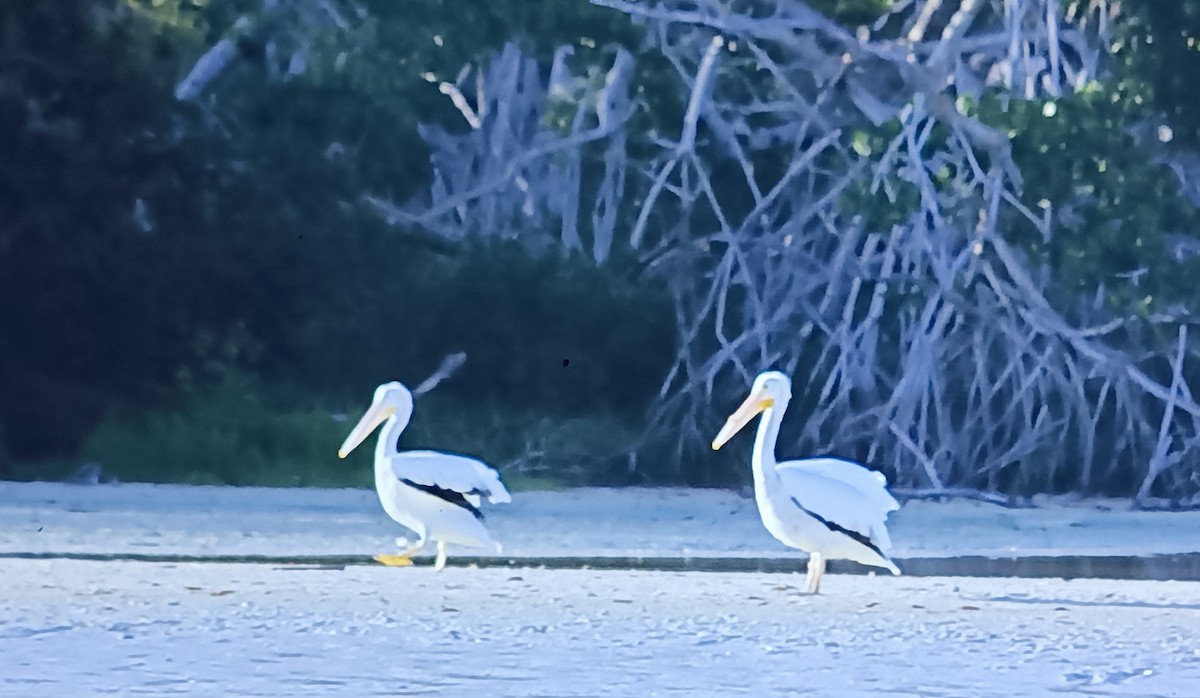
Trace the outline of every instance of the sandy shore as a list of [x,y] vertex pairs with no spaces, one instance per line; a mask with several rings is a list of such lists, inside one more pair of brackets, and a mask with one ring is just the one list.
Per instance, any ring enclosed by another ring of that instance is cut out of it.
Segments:
[[[1200,682],[1200,583],[831,574],[817,597],[805,595],[799,572],[720,573],[530,568],[535,558],[644,556],[671,559],[775,559],[802,569],[801,554],[782,547],[763,530],[752,501],[722,490],[645,489],[518,493],[511,505],[489,508],[489,521],[512,568],[393,568],[111,560],[21,559],[20,555],[351,556],[390,551],[402,530],[383,515],[371,491],[0,483],[0,608],[0,696],[186,695],[193,696],[655,696],[678,695],[830,696],[1195,695]],[[1200,551],[1200,513],[1140,512],[1118,502],[1047,501],[1033,509],[1012,509],[976,502],[907,502],[891,521],[896,557],[1136,555]]]
[[296,569],[268,565],[0,560],[5,591],[0,620],[0,695],[30,697],[71,695],[314,696],[427,695],[450,696],[658,696],[675,695],[834,696],[1193,695],[1200,684],[1200,583],[830,576],[820,597],[803,595],[800,575],[450,568],[441,573],[415,568]]

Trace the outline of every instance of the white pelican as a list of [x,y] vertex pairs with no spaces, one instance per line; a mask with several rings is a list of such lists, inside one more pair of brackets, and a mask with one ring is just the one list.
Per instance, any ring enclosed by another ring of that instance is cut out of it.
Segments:
[[887,555],[890,542],[885,520],[889,512],[899,508],[898,502],[886,491],[886,477],[855,462],[833,458],[814,458],[775,463],[775,445],[783,415],[791,396],[789,376],[776,371],[768,371],[757,376],[749,396],[729,418],[712,443],[714,451],[720,448],[759,413],[763,415],[757,432],[752,459],[756,500],[762,520],[769,532],[786,545],[809,552],[807,587],[809,593],[818,593],[827,558],[849,559],[864,564],[885,568],[898,575],[900,571]]
[[399,451],[398,438],[409,422],[413,411],[413,394],[400,382],[389,382],[377,387],[371,405],[339,449],[339,457],[344,458],[380,424],[384,424],[376,447],[375,464],[375,482],[377,493],[385,511],[394,520],[416,533],[418,540],[410,546],[407,538],[397,538],[397,544],[404,550],[395,556],[376,556],[380,561],[392,565],[410,564],[409,557],[422,549],[429,539],[437,542],[436,571],[445,566],[447,543],[475,546],[494,546],[498,553],[502,547],[492,540],[482,521],[483,515],[479,508],[482,496],[494,503],[511,502],[510,494],[500,480],[497,472],[481,461],[461,455],[432,451]]

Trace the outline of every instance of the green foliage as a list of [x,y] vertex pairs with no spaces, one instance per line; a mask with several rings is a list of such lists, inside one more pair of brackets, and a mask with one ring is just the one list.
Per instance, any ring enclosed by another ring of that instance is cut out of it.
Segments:
[[139,203],[179,196],[173,173],[188,170],[183,154],[171,145],[162,84],[153,74],[154,53],[128,40],[137,24],[107,15],[86,0],[66,0],[60,3],[0,3],[0,23],[5,29],[0,49],[0,153],[0,297],[0,419],[12,456],[68,454],[79,444],[79,438],[112,398],[144,396],[149,384],[169,378],[190,341],[183,327],[200,322],[198,314],[184,304],[169,281],[188,278],[189,241],[149,233],[138,222]]
[[372,486],[371,471],[351,468],[336,458],[336,447],[345,436],[346,426],[336,421],[329,412],[293,403],[282,396],[267,396],[260,385],[242,375],[228,374],[218,383],[190,391],[182,408],[113,413],[87,437],[80,454],[82,460],[100,465],[105,475],[123,481],[168,482],[207,484],[291,486]]
[[870,24],[890,10],[895,3],[895,0],[811,0],[809,3],[813,8],[840,23],[849,26],[860,26]]
[[[404,446],[465,452],[537,482],[588,484],[617,482],[640,433],[641,419],[660,382],[673,341],[666,294],[616,266],[604,269],[554,255],[530,256],[509,244],[468,247],[460,257],[447,259],[427,252],[390,256],[387,236],[365,236],[347,247],[356,253],[327,259],[328,267],[318,267],[307,313],[269,333],[197,336],[197,353],[208,358],[177,375],[182,399],[158,406],[114,409],[86,440],[78,456],[121,480],[266,485],[370,486],[371,447],[341,463],[334,453],[353,422],[333,420],[334,412],[355,420],[376,384],[397,378],[415,386],[449,351],[466,350],[468,363],[451,379],[420,400]],[[255,378],[229,367],[252,367]]]
[[[594,411],[584,416],[566,417],[532,409],[514,409],[507,405],[432,394],[418,401],[411,426],[402,437],[403,448],[424,448],[464,453],[478,457],[500,469],[507,483],[515,488],[522,481],[576,485],[625,484],[628,475],[622,472],[640,434],[640,419],[615,413]],[[369,465],[370,458],[359,456],[359,461]]]
[[1164,115],[1174,132],[1173,142],[1181,148],[1200,148],[1200,97],[1194,88],[1192,78],[1200,69],[1200,3],[1196,0],[1175,0],[1171,2],[1121,3],[1119,21],[1112,52],[1120,78],[1118,87],[1132,103],[1126,106],[1140,106]]
[[[909,222],[912,216],[920,210],[920,192],[916,185],[905,179],[893,176],[888,183],[890,187],[880,186],[872,191],[872,180],[864,180],[852,183],[840,198],[842,209],[863,216],[865,229],[876,231],[886,231],[897,225]],[[877,161],[882,159],[888,147],[900,131],[900,124],[894,119],[877,127],[864,126],[850,133],[850,146],[859,156],[872,158]]]
[[465,351],[468,360],[455,375],[419,402],[406,445],[472,453],[498,465],[567,482],[611,481],[632,448],[646,410],[659,387],[674,345],[671,308],[665,291],[619,261],[600,269],[581,258],[531,254],[514,243],[468,244],[452,259],[425,252],[404,255],[388,254],[390,238],[378,235],[362,240],[351,237],[350,254],[331,263],[309,314],[271,355],[290,358],[261,368],[261,374],[363,407],[377,383],[398,379],[414,387],[448,352]]
[[395,239],[386,235],[348,237],[344,253],[327,258],[310,282],[316,287],[306,313],[269,353],[278,361],[260,367],[266,374],[313,386],[317,391],[344,399],[361,399],[381,381],[396,379],[415,385],[449,352],[465,351],[469,359],[457,375],[438,390],[454,397],[567,416],[579,416],[602,409],[628,415],[644,411],[660,385],[674,341],[669,300],[661,287],[640,279],[618,262],[600,269],[580,258],[565,258],[555,253],[531,254],[512,243],[465,245],[458,256],[448,258],[425,252],[395,253]]
[[[131,481],[262,486],[373,487],[374,437],[342,461],[335,452],[360,414],[362,403],[345,410],[327,410],[298,390],[284,389],[239,372],[223,371],[220,379],[186,389],[187,398],[179,408],[113,412],[85,439],[79,461],[100,465],[104,478]],[[433,448],[472,455],[500,468],[510,489],[546,489],[568,484],[611,483],[632,446],[637,430],[614,416],[598,415],[562,419],[540,413],[441,397],[435,394],[419,399],[412,424],[403,436],[403,448]],[[77,465],[64,462],[48,464],[54,477],[68,476]],[[38,472],[23,467],[18,474],[35,478]]]
[[423,298],[434,299],[435,309],[423,316],[428,325],[418,336],[442,336],[462,347],[472,359],[462,370],[463,392],[485,399],[502,399],[517,406],[546,406],[564,415],[579,416],[597,409],[639,413],[647,407],[666,370],[674,340],[669,301],[660,286],[638,280],[631,270],[622,270],[619,263],[599,269],[582,258],[563,258],[553,253],[534,257],[517,246],[501,244],[479,248],[455,266],[445,286],[453,292],[438,294],[431,289]]
[[[1151,66],[1160,66],[1161,56],[1148,52],[1140,19],[1123,26],[1122,36],[1140,35],[1139,52],[1120,51],[1110,67],[1114,74],[1072,96],[1058,100],[1020,101],[992,91],[977,102],[963,99],[962,108],[1010,137],[1013,158],[1023,177],[1022,203],[1037,215],[1048,209],[1053,216],[1053,235],[1047,241],[1021,215],[1010,211],[1000,223],[1000,233],[1020,245],[1050,273],[1060,307],[1069,307],[1080,297],[1091,298],[1103,284],[1109,309],[1119,314],[1160,312],[1180,302],[1195,305],[1200,299],[1188,280],[1200,271],[1200,260],[1174,258],[1170,243],[1175,236],[1193,236],[1198,212],[1179,192],[1178,178],[1159,158],[1176,145],[1173,130],[1158,131],[1161,121],[1154,84],[1146,79]],[[866,182],[850,187],[842,199],[845,208],[865,216],[869,230],[884,230],[908,220],[920,208],[917,188],[900,178],[892,178],[894,199],[889,199],[882,188],[872,194]],[[875,128],[864,128],[851,134],[851,146],[861,155],[880,159],[898,129],[894,121]],[[1171,123],[1200,112],[1171,94],[1167,111],[1178,111]],[[952,172],[931,172],[935,187],[952,187]],[[932,152],[947,135],[944,128],[934,128],[927,146]]]
[[1199,211],[1179,193],[1179,180],[1160,159],[1174,148],[1200,146],[1200,99],[1186,85],[1190,69],[1200,69],[1200,2],[1187,0],[1176,3],[1122,3],[1106,78],[1065,99],[1030,102],[1001,100],[998,95],[987,95],[973,111],[1011,137],[1014,158],[1024,177],[1023,203],[1037,214],[1048,209],[1054,216],[1053,238],[1043,241],[1030,225],[1012,215],[1004,227],[1007,235],[1019,243],[1052,272],[1060,300],[1092,296],[1103,283],[1109,308],[1120,314],[1161,312],[1181,302],[1194,307],[1200,299],[1190,281],[1200,270],[1200,260],[1176,260],[1171,251],[1171,239],[1176,236],[1194,237]]
[[[985,101],[980,110],[989,121],[1012,133],[1013,155],[1025,178],[1023,204],[1037,213],[1046,208],[1058,213],[1052,239],[1047,241],[1019,219],[1009,220],[1010,235],[1053,270],[1059,291],[1065,299],[1093,293],[1101,283],[1107,284],[1109,306],[1119,313],[1160,311],[1175,303],[1200,301],[1188,280],[1200,272],[1197,260],[1175,261],[1170,252],[1169,237],[1178,234],[1192,235],[1198,211],[1179,194],[1179,182],[1168,166],[1154,161],[1156,143],[1134,136],[1134,127],[1145,114],[1129,96],[1126,83],[1119,81],[1112,88],[1095,87],[1079,95],[1054,102],[1012,102],[1004,114],[995,100]],[[1146,270],[1136,284],[1122,281],[1121,275]]]
[[[467,373],[486,387],[492,375],[509,376],[487,394],[516,396],[529,410],[570,403],[580,417],[588,400],[566,394],[601,388],[603,404],[641,410],[657,383],[654,366],[633,342],[662,347],[670,329],[654,311],[660,301],[635,306],[627,276],[579,278],[567,289],[571,269],[539,260],[535,278],[507,277],[513,301],[497,312],[483,311],[494,298],[476,279],[487,260],[466,254],[467,268],[432,255],[425,239],[391,230],[357,203],[364,191],[404,198],[426,183],[427,155],[415,129],[419,120],[459,119],[424,74],[444,75],[516,38],[541,55],[574,36],[581,61],[613,41],[637,41],[627,18],[583,4],[571,10],[561,3],[372,3],[370,19],[343,32],[282,16],[258,17],[262,3],[239,0],[126,0],[114,7],[92,0],[1,4],[0,83],[0,219],[0,439],[0,476],[9,461],[71,456],[105,410],[181,409],[175,376],[184,368],[201,381],[212,379],[211,365],[239,367],[278,382],[308,385],[349,401],[387,377],[418,378],[449,350],[466,349],[473,355]],[[220,109],[173,100],[174,81],[242,16],[252,18],[253,29],[238,38],[239,58],[211,87]],[[304,76],[287,80],[269,80],[265,41],[296,42],[301,37],[320,48]],[[584,314],[613,318],[601,285],[613,282],[618,312],[649,320],[613,337],[596,335]],[[620,358],[624,380],[597,357],[610,349]],[[524,331],[556,342],[537,355]],[[521,327],[524,303],[543,308]]]

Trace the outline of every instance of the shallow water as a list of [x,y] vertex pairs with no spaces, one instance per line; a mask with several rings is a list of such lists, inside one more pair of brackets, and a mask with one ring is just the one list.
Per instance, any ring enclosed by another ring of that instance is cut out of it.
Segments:
[[[396,551],[395,537],[407,533],[384,514],[373,491],[125,485],[73,486],[51,483],[0,483],[0,552],[225,556],[363,556]],[[778,560],[776,570],[803,563],[804,555],[777,542],[763,526],[753,500],[728,491],[632,488],[518,493],[511,504],[487,508],[487,522],[507,557],[540,560],[544,558],[738,558]],[[888,519],[896,558],[944,558],[968,555],[999,559],[1020,555],[1136,556],[1200,552],[1200,512],[1131,511],[1127,503],[1104,501],[1061,503],[1026,509],[1012,509],[974,501],[908,501]],[[452,558],[477,551],[451,548]],[[735,561],[736,569],[752,569]]]

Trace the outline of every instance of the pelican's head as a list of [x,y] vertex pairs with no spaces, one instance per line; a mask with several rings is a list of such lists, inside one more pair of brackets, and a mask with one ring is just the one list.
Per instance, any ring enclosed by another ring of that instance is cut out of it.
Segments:
[[767,409],[783,405],[791,398],[791,380],[786,374],[776,371],[766,371],[756,377],[749,395],[728,419],[712,443],[712,448],[717,451],[756,416]]
[[413,412],[413,394],[400,382],[390,382],[381,385],[376,389],[370,406],[345,440],[338,452],[339,458],[344,458],[374,431],[378,425],[393,416],[406,423]]

